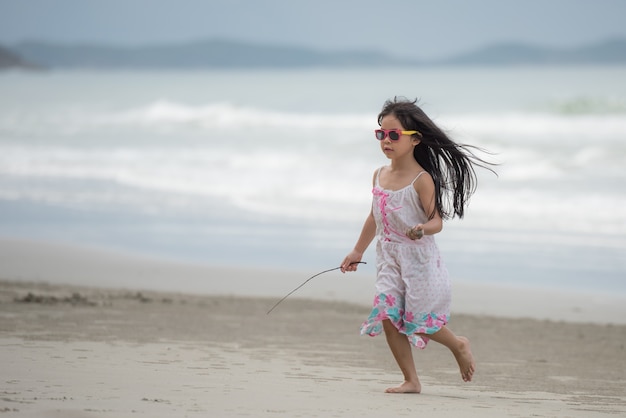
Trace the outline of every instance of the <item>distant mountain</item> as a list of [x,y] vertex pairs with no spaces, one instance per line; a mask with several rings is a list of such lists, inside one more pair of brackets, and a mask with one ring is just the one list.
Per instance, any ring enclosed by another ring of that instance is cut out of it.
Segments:
[[37,69],[41,67],[32,63],[24,59],[18,54],[4,47],[0,46],[0,69],[19,68],[26,69]]
[[540,47],[517,43],[499,44],[486,47],[478,50],[439,61],[434,64],[441,65],[536,65],[613,64],[626,64],[626,39],[613,39],[595,44],[577,48],[563,49]]
[[136,47],[117,47],[101,45],[65,45],[42,42],[23,42],[9,49],[0,47],[0,68],[11,66],[31,66],[35,63],[48,68],[125,69],[194,69],[217,68],[244,68],[365,67],[420,66],[434,65],[441,66],[472,66],[557,65],[626,64],[626,39],[614,39],[587,46],[569,49],[548,48],[517,43],[499,44],[490,46],[471,52],[436,61],[405,60],[377,51],[353,51],[327,52],[303,47],[264,45],[224,40],[212,40],[179,44]]
[[402,65],[412,65],[416,63],[404,61],[376,51],[360,51],[326,52],[300,47],[263,45],[225,40],[212,40],[208,41],[181,44],[137,47],[117,47],[98,45],[60,45],[42,42],[27,42],[16,45],[14,49],[22,56],[53,68],[99,68],[103,69],[122,68],[144,69],[149,68],[170,68],[174,69],[213,68],[312,67],[316,66],[333,67],[352,67]]

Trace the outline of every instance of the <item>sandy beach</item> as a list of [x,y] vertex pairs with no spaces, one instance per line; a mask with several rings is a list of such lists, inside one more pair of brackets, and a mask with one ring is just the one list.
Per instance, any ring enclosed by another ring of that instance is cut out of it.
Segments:
[[[508,294],[502,289],[474,289],[475,310],[467,309],[473,286],[466,284],[457,288],[458,300],[450,325],[457,334],[470,337],[478,368],[473,382],[464,384],[451,354],[433,342],[426,350],[413,352],[424,391],[418,395],[393,395],[382,393],[385,387],[399,383],[401,377],[382,336],[374,338],[358,336],[358,328],[369,310],[367,304],[335,299],[324,282],[288,299],[269,315],[265,313],[279,298],[270,295],[252,296],[223,288],[221,292],[156,290],[148,285],[122,286],[132,276],[130,264],[172,275],[171,282],[195,274],[219,274],[237,284],[243,270],[235,268],[202,269],[129,258],[124,261],[113,254],[86,253],[73,265],[63,258],[69,249],[61,247],[52,255],[50,246],[3,240],[0,276],[0,413],[7,417],[346,417],[412,416],[447,417],[566,417],[621,416],[626,414],[626,318],[623,298],[586,298],[587,304],[572,295],[537,294],[535,298],[505,309],[506,301],[526,297],[523,293]],[[303,278],[284,273],[282,280],[273,271],[257,270],[255,278],[272,283],[271,292],[282,295],[274,286],[289,290]],[[84,278],[87,286],[69,276],[65,284],[58,272],[64,269]],[[93,273],[117,275],[97,286]],[[354,299],[370,292],[369,284],[360,283],[361,292]],[[98,260],[110,269],[98,270]],[[604,305],[613,317],[600,310]]]

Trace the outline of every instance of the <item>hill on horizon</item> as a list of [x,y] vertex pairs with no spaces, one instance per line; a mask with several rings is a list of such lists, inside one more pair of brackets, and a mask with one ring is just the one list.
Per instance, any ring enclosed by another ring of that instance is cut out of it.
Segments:
[[593,44],[569,49],[544,47],[519,43],[504,43],[486,46],[477,50],[443,59],[437,60],[402,59],[374,50],[322,51],[304,47],[257,44],[219,39],[175,44],[134,47],[83,44],[75,45],[52,43],[41,41],[31,41],[19,43],[11,47],[0,47],[0,68],[29,68],[33,67],[87,69],[174,69],[247,68],[291,68],[324,67],[334,68],[357,67],[371,68],[397,66],[502,66],[525,65],[615,65],[626,64],[626,39],[610,39]]

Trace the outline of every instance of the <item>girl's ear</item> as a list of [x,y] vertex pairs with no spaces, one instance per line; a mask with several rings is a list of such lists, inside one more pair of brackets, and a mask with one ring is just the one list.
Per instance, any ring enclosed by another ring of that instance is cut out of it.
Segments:
[[419,138],[417,138],[413,136],[412,138],[413,142],[413,143],[416,147],[421,141],[421,139]]

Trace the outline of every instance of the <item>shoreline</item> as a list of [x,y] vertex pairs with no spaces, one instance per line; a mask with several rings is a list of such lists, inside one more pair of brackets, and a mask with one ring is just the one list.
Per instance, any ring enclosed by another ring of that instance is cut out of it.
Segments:
[[[0,238],[0,280],[113,289],[176,292],[194,295],[259,298],[267,298],[270,307],[318,271],[207,265],[155,258],[99,248],[87,248],[74,245],[50,242]],[[453,278],[452,315],[465,314],[509,318],[525,318],[573,323],[626,324],[626,295],[595,292],[567,291],[560,289],[516,286],[508,284],[478,283]],[[369,308],[373,297],[374,273],[343,273],[333,271],[317,277],[288,297],[287,301],[294,299],[343,302]]]

